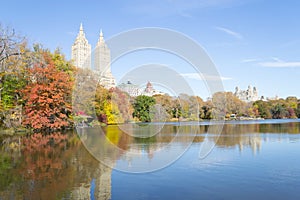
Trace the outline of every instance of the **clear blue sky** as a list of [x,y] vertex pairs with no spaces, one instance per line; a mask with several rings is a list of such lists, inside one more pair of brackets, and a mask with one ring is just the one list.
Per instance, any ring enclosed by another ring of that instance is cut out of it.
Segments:
[[[36,42],[42,43],[47,48],[54,49],[59,46],[68,59],[70,56],[70,48],[77,34],[80,22],[83,23],[87,38],[94,48],[101,28],[104,32],[104,36],[108,38],[120,32],[134,28],[149,27],[159,27],[172,29],[187,35],[197,41],[207,52],[216,65],[221,75],[227,78],[224,82],[225,90],[234,92],[234,87],[238,86],[242,89],[246,89],[249,84],[258,88],[259,94],[271,97],[276,95],[280,97],[295,96],[300,97],[299,85],[300,81],[300,1],[255,0],[153,0],[149,1],[143,0],[109,1],[93,0],[56,0],[22,1],[10,0],[1,2],[0,23],[15,28],[19,33],[28,37],[31,43]],[[119,78],[125,69],[112,68],[115,77]],[[196,87],[196,83],[191,80],[191,84]],[[187,71],[181,73],[191,73]]]

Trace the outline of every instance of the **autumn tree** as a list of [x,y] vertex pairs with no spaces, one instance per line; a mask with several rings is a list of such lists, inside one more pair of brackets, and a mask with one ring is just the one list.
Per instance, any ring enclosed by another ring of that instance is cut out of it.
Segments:
[[177,98],[173,100],[172,103],[172,118],[176,118],[178,119],[182,117],[182,108],[180,100]]
[[91,116],[96,117],[95,114],[95,109],[99,111],[99,110],[103,109],[103,107],[99,107],[99,105],[94,103],[99,99],[100,102],[103,98],[107,98],[102,96],[103,92],[100,92],[97,90],[102,89],[98,87],[98,78],[91,70],[87,69],[77,69],[74,85],[72,99],[73,111],[75,115],[82,114]]
[[298,99],[295,97],[289,96],[291,97],[287,97],[286,100],[287,106],[288,118],[297,118],[297,114],[298,110],[297,111],[298,105]]
[[164,95],[156,95],[154,96],[156,103],[164,108],[168,116],[166,117],[171,118],[172,116],[172,111],[173,107],[172,106],[173,98],[170,96],[166,94]]
[[299,100],[298,100],[296,112],[297,117],[300,118],[300,104]]
[[108,91],[112,94],[112,104],[115,104],[117,107],[119,111],[119,120],[122,120],[118,122],[129,122],[133,120],[132,116],[133,110],[133,108],[131,102],[132,100],[130,96],[126,93],[117,88],[112,88]]
[[45,62],[40,62],[36,64],[33,68],[29,69],[28,85],[22,90],[22,96],[25,102],[24,106],[25,110],[24,112],[25,118],[23,124],[37,131],[50,131],[59,130],[70,126],[70,121],[69,116],[71,112],[71,94],[72,82],[69,75],[65,72],[60,70],[56,67],[53,59],[51,53],[45,51],[40,52],[43,56]]
[[257,113],[259,117],[265,118],[267,119],[272,117],[270,110],[270,103],[262,100],[258,100],[253,103],[253,106],[257,109]]
[[212,106],[211,102],[205,102],[203,106],[201,107],[200,118],[203,119],[209,120],[213,118],[212,111]]

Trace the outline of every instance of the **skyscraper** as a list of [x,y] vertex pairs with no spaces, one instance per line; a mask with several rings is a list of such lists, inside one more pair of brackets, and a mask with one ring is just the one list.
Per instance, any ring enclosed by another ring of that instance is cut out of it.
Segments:
[[108,89],[116,86],[114,77],[113,76],[111,72],[111,61],[110,50],[104,40],[103,34],[101,29],[100,34],[100,36],[97,43],[94,53],[94,57],[95,71],[99,74],[100,80],[100,84],[104,86],[104,87]]
[[72,46],[72,53],[71,58],[73,61],[73,63],[76,67],[83,68],[91,69],[91,45],[89,44],[87,39],[86,39],[82,24],[80,24],[80,29],[78,34],[73,45]]

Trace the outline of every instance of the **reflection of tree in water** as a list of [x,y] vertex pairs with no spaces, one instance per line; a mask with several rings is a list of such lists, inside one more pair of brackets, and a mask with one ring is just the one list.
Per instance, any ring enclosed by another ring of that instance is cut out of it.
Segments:
[[298,134],[300,131],[300,123],[282,123],[280,124],[260,124],[259,129],[258,131],[262,133],[293,133]]
[[[116,126],[110,126],[103,128],[105,135],[99,135],[99,131],[93,128],[81,129],[77,135],[73,133],[66,134],[58,133],[51,135],[36,134],[25,137],[15,136],[17,137],[0,138],[1,145],[0,154],[0,199],[89,199],[93,196],[97,199],[111,199],[111,175],[112,169],[98,162],[86,149],[80,140],[82,140],[85,145],[89,144],[89,151],[93,152],[95,157],[100,156],[100,151],[110,158],[101,157],[106,161],[110,162],[110,166],[114,166],[116,161],[122,159],[130,160],[126,151],[134,151],[139,152],[150,159],[156,156],[160,149],[173,142],[183,147],[192,136],[194,143],[202,143],[208,130],[208,126],[201,125],[196,128],[196,136],[193,134],[195,130],[191,125],[169,125],[164,126],[162,130],[155,135],[148,138],[139,138],[131,136],[139,133],[130,132],[124,133]],[[215,141],[217,146],[223,148],[238,148],[241,150],[248,147],[252,148],[254,152],[260,149],[262,138],[267,141],[270,139],[280,140],[287,133],[293,134],[299,133],[300,127],[300,123],[264,124],[243,124],[232,123],[224,125],[223,132],[219,138],[214,134],[208,134],[208,139]],[[111,149],[112,145],[118,147],[118,151]],[[175,139],[176,134],[180,132],[180,137]]]
[[274,134],[279,134],[275,136],[280,141],[282,135],[287,134],[299,133],[300,129],[300,123],[281,123],[276,124],[270,123],[254,124],[232,124],[226,124],[224,125],[222,133],[219,138],[213,136],[209,136],[216,141],[216,145],[222,147],[233,147],[238,146],[241,152],[245,147],[251,147],[254,154],[258,151],[260,151],[261,145],[262,135],[260,134],[265,134],[263,138],[268,141],[268,133],[273,134],[271,137],[274,138]]
[[261,146],[261,138],[259,132],[258,133],[260,124],[249,124],[245,125],[241,124],[225,124],[223,128],[223,130],[220,136],[221,137],[209,136],[216,142],[216,146],[222,147],[223,148],[238,147],[241,151],[246,147],[248,146],[252,148],[254,154],[256,154],[256,152],[260,150]]
[[[81,143],[76,134],[66,134],[56,133],[51,135],[36,134],[26,137],[21,138],[22,149],[20,158],[10,157],[9,168],[5,170],[8,179],[7,185],[1,185],[0,192],[1,199],[86,199],[90,199],[92,193],[98,199],[110,199],[111,169],[103,165],[93,158]],[[94,180],[95,188],[91,193],[91,184]],[[0,169],[1,181],[4,177],[1,172],[2,162]],[[0,155],[5,155],[2,151]],[[17,162],[12,159],[18,159]]]

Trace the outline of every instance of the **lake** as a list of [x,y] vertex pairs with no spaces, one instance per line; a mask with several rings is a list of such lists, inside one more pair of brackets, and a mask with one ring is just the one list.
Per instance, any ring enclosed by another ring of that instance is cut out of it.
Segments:
[[0,136],[0,199],[118,199],[300,199],[300,120],[291,120],[233,121],[221,125],[217,122],[193,122],[173,123],[133,124],[117,126],[109,126],[101,128],[83,128],[67,133],[57,133],[50,135],[35,134],[28,136]]

